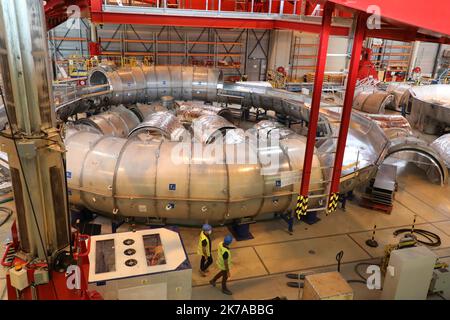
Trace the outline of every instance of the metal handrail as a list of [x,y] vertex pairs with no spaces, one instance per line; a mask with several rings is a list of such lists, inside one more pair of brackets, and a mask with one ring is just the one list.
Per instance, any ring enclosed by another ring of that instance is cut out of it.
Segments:
[[[287,2],[284,0],[250,0],[246,1],[246,6],[243,11],[237,10],[236,4],[236,0],[233,1],[235,5],[231,8],[230,4],[227,10],[223,6],[224,2],[233,2],[230,0],[218,0],[218,8],[210,8],[210,0],[204,0],[204,5],[203,9],[198,9],[192,8],[192,1],[188,7],[184,1],[177,0],[177,8],[170,7],[169,0],[130,0],[126,1],[116,0],[103,0],[103,5],[108,6],[133,7],[138,8],[146,8],[151,10],[153,8],[161,12],[161,8],[164,13],[175,13],[178,9],[201,11],[201,10],[220,13],[221,12],[246,12],[257,15],[272,16],[288,15],[289,16],[299,16],[305,14],[301,12],[302,2],[307,0],[294,0],[292,4],[292,12],[287,12],[285,6]],[[259,11],[255,10],[257,4],[260,10]],[[247,8],[249,4],[251,8]],[[260,4],[264,5],[262,8]]]

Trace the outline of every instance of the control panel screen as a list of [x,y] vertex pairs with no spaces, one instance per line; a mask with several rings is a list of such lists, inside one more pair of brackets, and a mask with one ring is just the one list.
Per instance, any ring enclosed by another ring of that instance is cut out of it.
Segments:
[[166,264],[166,260],[163,247],[162,245],[161,238],[159,234],[152,234],[143,236],[144,245],[147,264],[149,266],[153,266],[162,265]]
[[113,238],[108,240],[96,241],[96,258],[95,273],[98,274],[113,272],[116,270],[115,261],[115,242]]

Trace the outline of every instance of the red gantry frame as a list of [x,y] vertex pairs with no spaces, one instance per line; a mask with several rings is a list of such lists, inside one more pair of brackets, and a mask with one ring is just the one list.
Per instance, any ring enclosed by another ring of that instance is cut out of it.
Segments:
[[[450,0],[444,0],[351,0],[299,0],[293,12],[286,13],[286,9],[279,10],[272,8],[265,11],[266,16],[256,13],[250,17],[226,16],[221,15],[211,16],[190,16],[175,9],[170,9],[149,13],[130,12],[126,10],[119,11],[108,11],[103,5],[107,3],[102,0],[80,0],[76,1],[58,0],[49,0],[47,4],[46,11],[49,18],[59,21],[64,20],[56,13],[65,14],[65,3],[79,3],[83,9],[88,2],[88,10],[82,11],[95,23],[159,25],[173,26],[225,28],[284,29],[320,33],[320,39],[318,57],[310,115],[307,142],[301,184],[296,212],[299,218],[307,212],[307,208],[313,157],[320,110],[321,97],[326,61],[329,35],[350,36],[350,28],[332,25],[332,17],[338,15],[341,19],[353,16],[356,21],[350,65],[334,164],[331,179],[328,212],[336,210],[344,154],[350,122],[352,106],[363,42],[366,36],[401,41],[423,41],[450,44]],[[323,9],[321,25],[293,19],[296,15],[307,14],[320,3]],[[382,23],[379,29],[367,29],[366,21],[371,14],[378,14]],[[205,8],[206,0],[189,0],[189,6],[181,9]],[[91,54],[102,55],[97,43],[89,43]],[[223,0],[209,0],[211,7],[220,7]],[[281,7],[281,2],[273,0],[271,4],[276,2]]]

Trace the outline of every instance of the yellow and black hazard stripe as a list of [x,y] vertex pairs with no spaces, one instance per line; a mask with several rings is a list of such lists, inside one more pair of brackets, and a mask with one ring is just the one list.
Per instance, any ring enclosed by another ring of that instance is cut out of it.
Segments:
[[332,193],[329,200],[327,210],[327,214],[334,213],[332,212],[336,211],[338,205],[339,195],[336,193]]
[[302,216],[306,215],[308,207],[308,197],[303,196],[299,195],[298,197],[296,211],[297,217],[300,221],[301,216]]

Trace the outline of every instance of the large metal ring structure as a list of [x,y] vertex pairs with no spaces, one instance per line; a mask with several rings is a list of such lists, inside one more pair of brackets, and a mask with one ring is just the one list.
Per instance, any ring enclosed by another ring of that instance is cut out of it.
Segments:
[[[215,163],[209,153],[196,154],[190,150],[203,149],[204,143],[193,140],[182,143],[167,140],[151,141],[143,141],[139,139],[124,139],[80,130],[66,139],[68,166],[70,174],[69,185],[71,192],[71,203],[99,212],[110,214],[115,212],[123,216],[202,221],[224,221],[246,217],[254,217],[263,213],[284,212],[295,207],[300,180],[284,186],[277,183],[284,176],[296,174],[302,170],[302,161],[307,139],[294,133],[281,141],[279,146],[271,146],[270,151],[280,160],[278,174],[261,174],[267,165],[260,161],[269,149],[265,148],[256,148],[248,141],[229,145],[222,151],[223,163]],[[319,158],[315,156],[312,177],[318,181],[322,179]],[[235,163],[234,158],[240,150],[244,149],[249,151],[245,156],[246,163]],[[188,151],[175,159],[173,155],[183,151]]]
[[[254,126],[254,136],[258,144],[242,135],[224,119],[206,109],[206,116],[199,114],[200,118],[215,117],[222,121],[205,121],[211,129],[227,129],[233,138],[228,140],[221,149],[195,155],[194,150],[205,148],[210,140],[209,136],[198,136],[180,142],[171,140],[168,134],[163,134],[153,140],[154,134],[148,131],[150,139],[122,138],[84,130],[72,131],[66,141],[69,176],[70,200],[75,205],[88,208],[93,211],[130,217],[141,217],[178,220],[223,222],[234,219],[253,217],[268,213],[280,213],[295,209],[298,193],[306,143],[306,138],[276,124],[264,122]],[[376,121],[356,111],[352,115],[341,177],[341,192],[346,192],[367,181],[375,175],[378,167],[389,153],[393,153],[392,144]],[[308,122],[310,97],[277,89],[258,83],[221,84],[218,71],[202,71],[203,79],[216,75],[212,82],[204,85],[205,90],[194,98],[206,101],[217,101],[226,98],[228,102],[239,101],[243,106],[262,108],[289,119]],[[150,102],[154,99],[171,94],[181,99],[192,99],[196,94],[183,95],[184,89],[164,87],[160,88],[158,83],[145,80],[146,69],[138,68],[106,72],[95,70],[89,79],[97,81],[102,77],[113,89],[100,98],[103,106],[111,102],[133,105],[141,101]],[[324,193],[327,174],[321,168],[331,166],[333,161],[332,152],[338,128],[336,124],[340,118],[340,109],[330,105],[321,113],[318,134],[318,148],[314,156],[312,178],[313,189],[319,194]],[[167,79],[166,74],[177,74],[185,68],[160,67],[147,69],[163,75],[152,75],[157,79]],[[427,155],[431,152],[422,145],[406,141],[399,150],[413,149]],[[279,170],[273,170],[261,159],[268,155],[276,155],[279,160]],[[261,141],[267,143],[269,136],[279,132],[280,144],[259,147]],[[236,153],[240,146],[247,150],[244,163],[235,163]],[[143,76],[139,85],[135,79],[129,90],[124,79],[138,78]],[[431,157],[437,166],[443,165],[434,152]],[[152,126],[164,130],[163,121],[156,121]],[[221,163],[212,162],[218,152],[223,159]],[[441,183],[448,178],[440,167]],[[311,201],[310,207],[321,206],[317,201]],[[145,123],[130,131],[145,129]],[[192,91],[193,85],[186,84],[185,88]],[[196,68],[186,68],[192,72]]]

